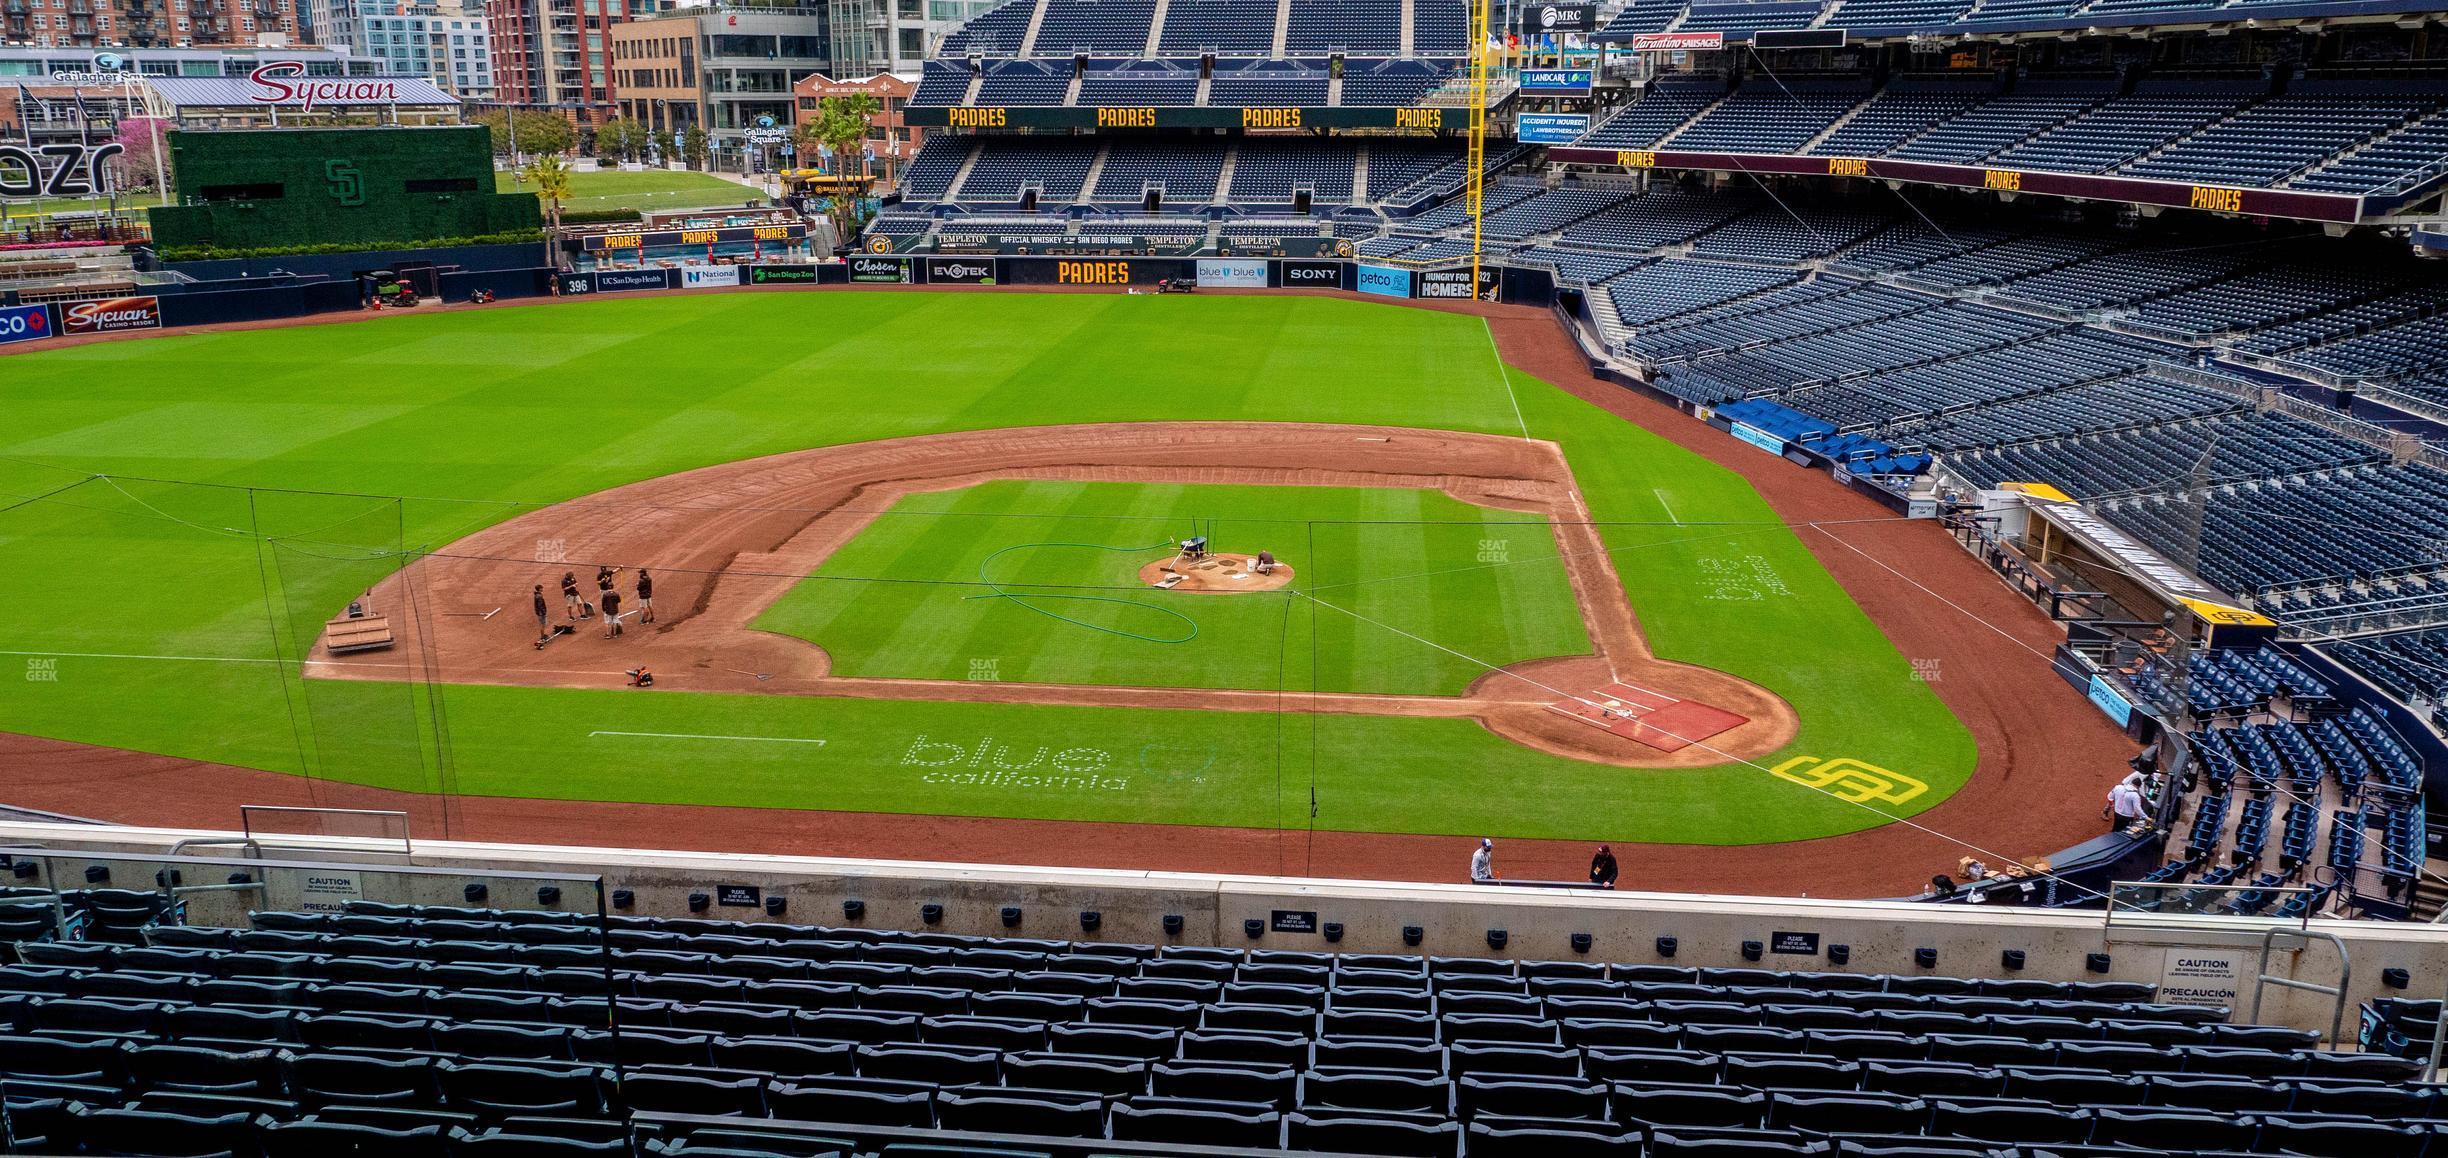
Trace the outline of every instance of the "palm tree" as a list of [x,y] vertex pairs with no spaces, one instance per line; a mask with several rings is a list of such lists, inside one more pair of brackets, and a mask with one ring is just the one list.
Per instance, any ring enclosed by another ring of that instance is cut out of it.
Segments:
[[563,203],[570,198],[572,189],[572,173],[565,160],[557,154],[538,155],[525,169],[523,176],[534,183],[545,206],[550,231],[557,235]]

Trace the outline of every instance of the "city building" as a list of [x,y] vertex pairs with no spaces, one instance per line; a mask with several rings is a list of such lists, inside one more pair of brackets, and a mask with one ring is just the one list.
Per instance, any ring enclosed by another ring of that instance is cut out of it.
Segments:
[[781,139],[794,123],[794,85],[829,68],[826,14],[824,8],[708,8],[678,10],[619,26],[611,34],[619,111],[654,128],[683,134],[690,125],[703,127],[720,164],[733,165],[749,150],[749,134]]
[[888,182],[916,154],[925,130],[907,125],[902,111],[915,88],[914,81],[888,72],[839,81],[822,74],[809,76],[793,86],[796,99],[796,123],[806,123],[815,117],[825,97],[858,94],[874,96],[880,108],[869,124],[868,147],[876,159],[868,171]]
[[0,0],[0,46],[86,49],[242,45],[274,47],[305,41],[291,0]]
[[422,77],[463,98],[491,99],[493,80],[487,21],[480,5],[457,3],[403,3],[399,0],[314,0],[311,18],[314,29],[332,45],[381,62],[384,71],[390,75]]
[[665,6],[666,0],[484,0],[493,80],[492,105],[561,111],[579,123],[594,124],[610,117],[615,93],[608,39],[611,32],[630,21],[651,16]]
[[887,72],[906,72],[914,75],[923,61],[933,56],[945,37],[971,18],[999,6],[1002,0],[829,0],[826,6],[833,67],[838,74],[853,76]]

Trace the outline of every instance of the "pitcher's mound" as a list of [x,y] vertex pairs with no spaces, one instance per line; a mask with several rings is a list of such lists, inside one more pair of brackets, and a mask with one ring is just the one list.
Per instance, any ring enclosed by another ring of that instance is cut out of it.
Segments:
[[1181,581],[1168,588],[1173,591],[1206,594],[1231,594],[1270,591],[1287,586],[1295,576],[1293,568],[1278,560],[1269,572],[1260,573],[1251,554],[1213,553],[1195,563],[1181,564],[1172,559],[1159,560],[1142,567],[1139,574],[1141,581],[1151,586],[1159,586],[1178,576]]

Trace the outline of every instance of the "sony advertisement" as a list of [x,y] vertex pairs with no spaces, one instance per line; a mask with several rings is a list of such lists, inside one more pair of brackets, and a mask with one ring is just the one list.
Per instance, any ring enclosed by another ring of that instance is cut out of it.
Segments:
[[1336,289],[1344,288],[1347,262],[1286,260],[1277,263],[1281,288]]

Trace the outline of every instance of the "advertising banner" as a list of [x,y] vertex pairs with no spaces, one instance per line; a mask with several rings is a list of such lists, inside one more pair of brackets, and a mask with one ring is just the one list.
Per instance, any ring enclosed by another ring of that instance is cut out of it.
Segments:
[[1569,144],[1579,139],[1588,131],[1591,117],[1587,114],[1519,113],[1516,119],[1517,139],[1523,144]]
[[1474,291],[1470,269],[1466,268],[1425,271],[1419,275],[1417,296],[1424,299],[1461,299],[1475,297],[1492,302],[1497,296],[1500,272],[1496,267],[1482,265]]
[[61,304],[61,333],[72,335],[158,328],[162,327],[162,316],[158,297],[143,296]]
[[1587,96],[1594,86],[1594,69],[1525,68],[1519,71],[1519,92],[1524,95],[1554,95]]
[[1267,261],[1259,259],[1202,259],[1197,262],[1196,283],[1202,287],[1222,287],[1263,288],[1267,286]]
[[2120,692],[2095,673],[2088,682],[2087,698],[2104,712],[2122,728],[2130,725],[2133,706]]
[[996,284],[994,260],[990,257],[928,257],[926,264],[926,280],[931,284],[953,284],[990,286]]
[[1344,262],[1287,260],[1277,263],[1281,288],[1344,289],[1345,271],[1350,267]]
[[725,244],[776,242],[793,245],[805,239],[805,225],[793,223],[750,226],[715,227],[679,230],[628,231],[589,235],[579,239],[580,247],[589,251]]
[[818,267],[811,265],[755,265],[748,268],[745,285],[813,285],[819,282]]
[[1411,296],[1411,271],[1381,266],[1362,264],[1357,267],[1357,288],[1360,292],[1384,296],[1407,298]]
[[1632,38],[1631,49],[1636,52],[1716,51],[1724,48],[1724,36],[1722,32],[1639,33]]
[[48,307],[39,305],[0,308],[0,345],[41,339],[54,336],[55,331],[50,319]]
[[892,283],[905,284],[911,281],[909,260],[905,258],[894,256],[853,255],[847,259],[848,280],[855,283]]
[[1596,5],[1587,3],[1546,3],[1525,5],[1520,12],[1520,32],[1530,35],[1584,34],[1596,30]]
[[737,266],[700,266],[691,265],[681,267],[682,288],[703,288],[736,286],[741,284],[741,268]]
[[660,269],[598,271],[593,276],[593,291],[597,293],[669,289],[668,271]]
[[1730,432],[1739,440],[1765,451],[1782,456],[1785,449],[1784,440],[1763,430],[1741,422],[1732,422]]

